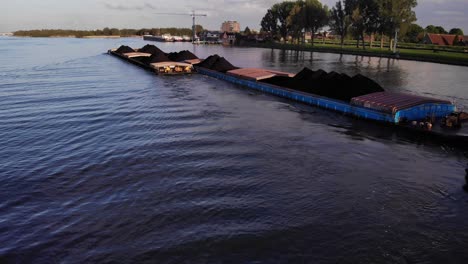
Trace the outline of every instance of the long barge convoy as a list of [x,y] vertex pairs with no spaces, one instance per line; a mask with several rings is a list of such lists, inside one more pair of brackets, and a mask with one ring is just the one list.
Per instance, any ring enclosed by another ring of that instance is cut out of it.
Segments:
[[[251,89],[300,102],[306,104],[333,111],[359,118],[373,121],[399,128],[451,144],[461,148],[468,149],[468,127],[462,127],[462,123],[468,120],[468,114],[458,112],[454,103],[446,100],[401,93],[396,93],[383,91],[370,93],[352,97],[349,102],[326,97],[311,93],[272,84],[264,81],[276,76],[292,78],[295,74],[264,69],[248,68],[235,68],[225,71],[219,71],[204,67],[200,60],[187,60],[182,63],[189,73],[194,70],[198,73],[245,87]],[[117,53],[115,49],[108,52],[113,55],[147,69],[152,70],[159,74],[164,73],[164,69],[151,65],[144,64],[134,59],[137,54],[130,54],[124,55]]]

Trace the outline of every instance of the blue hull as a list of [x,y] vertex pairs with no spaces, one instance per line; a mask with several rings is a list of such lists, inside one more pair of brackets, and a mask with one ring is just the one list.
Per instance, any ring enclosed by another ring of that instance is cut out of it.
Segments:
[[308,93],[304,93],[299,91],[260,82],[240,78],[204,68],[200,67],[195,67],[198,73],[244,86],[252,89],[297,101],[303,103],[357,117],[382,122],[398,124],[401,118],[405,118],[409,120],[421,120],[427,116],[438,117],[443,117],[457,110],[454,105],[440,104],[426,104],[408,109],[404,109],[392,114],[364,107],[352,105],[346,102],[341,101],[328,98]]
[[339,112],[357,117],[385,122],[395,123],[395,118],[393,115],[386,113],[377,111],[370,109],[352,105],[342,101],[335,100],[328,98],[293,90],[286,88],[264,83],[243,79],[232,76],[222,73],[199,67],[195,67],[198,73],[237,84],[263,92],[290,99],[303,103],[322,108]]

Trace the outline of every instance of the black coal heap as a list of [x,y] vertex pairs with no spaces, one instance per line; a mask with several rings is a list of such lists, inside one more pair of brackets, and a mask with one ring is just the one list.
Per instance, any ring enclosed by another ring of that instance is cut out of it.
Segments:
[[307,68],[306,67],[293,77],[287,77],[277,76],[262,80],[262,82],[310,93],[322,96],[345,101],[349,101],[354,97],[376,92],[385,91],[379,84],[369,78],[359,74],[352,77],[345,74],[341,74],[333,71],[328,73],[320,69],[316,71]]

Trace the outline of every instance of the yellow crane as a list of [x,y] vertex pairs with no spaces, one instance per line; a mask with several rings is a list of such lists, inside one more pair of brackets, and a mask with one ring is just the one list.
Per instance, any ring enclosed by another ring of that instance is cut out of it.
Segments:
[[208,15],[206,14],[202,14],[196,13],[194,10],[190,13],[169,13],[159,12],[154,14],[169,15],[177,15],[192,16],[192,22],[193,20],[192,29],[192,41],[195,41],[196,37],[196,17],[205,17]]

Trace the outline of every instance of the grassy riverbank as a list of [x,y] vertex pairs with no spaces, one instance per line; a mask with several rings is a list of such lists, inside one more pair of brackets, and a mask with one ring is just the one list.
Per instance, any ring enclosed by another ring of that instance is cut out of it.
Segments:
[[311,44],[300,44],[278,43],[247,43],[242,46],[257,47],[290,50],[305,51],[322,52],[344,54],[391,58],[439,63],[464,66],[468,66],[468,52],[457,52],[434,49],[419,49],[399,48],[397,54],[395,54],[391,51],[387,49],[373,48],[367,47],[365,50],[351,46],[344,46],[342,49],[339,45],[315,43],[313,47]]

